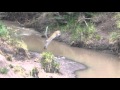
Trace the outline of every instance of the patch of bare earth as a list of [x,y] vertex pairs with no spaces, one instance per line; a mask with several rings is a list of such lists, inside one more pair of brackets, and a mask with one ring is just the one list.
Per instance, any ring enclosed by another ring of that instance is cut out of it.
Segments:
[[[32,76],[31,77],[30,73],[35,66],[38,70],[39,71],[37,79],[38,78],[74,78],[76,77],[74,73],[77,70],[82,70],[86,68],[85,66],[79,63],[75,62],[72,61],[61,57],[61,58],[56,57],[56,62],[57,60],[60,64],[60,73],[47,73],[42,69],[39,58],[40,58],[40,54],[38,53],[33,53],[35,54],[33,58],[33,56],[32,54],[30,59],[22,60],[17,60],[17,59],[13,57],[12,61],[5,60],[7,59],[2,55],[0,55],[0,65],[1,67],[5,67],[9,70],[7,74],[0,74],[0,78],[37,78]],[[19,69],[15,71],[16,66],[18,69],[19,67]],[[14,67],[10,68],[10,66],[11,65]]]

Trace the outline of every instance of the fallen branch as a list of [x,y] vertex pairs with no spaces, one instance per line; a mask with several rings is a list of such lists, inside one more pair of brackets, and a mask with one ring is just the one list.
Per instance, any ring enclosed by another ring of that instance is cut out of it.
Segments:
[[46,38],[48,38],[47,33],[48,29],[48,25],[46,28],[45,34]]
[[85,19],[84,21],[85,23],[88,28],[88,25]]

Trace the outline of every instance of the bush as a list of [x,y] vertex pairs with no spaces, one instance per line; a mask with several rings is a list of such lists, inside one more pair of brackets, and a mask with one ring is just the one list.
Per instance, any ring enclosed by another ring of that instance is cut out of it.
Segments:
[[[90,20],[86,20],[86,22],[82,20],[79,22],[78,21],[79,15],[73,16],[66,15],[68,16],[65,17],[68,22],[67,25],[62,26],[58,25],[57,28],[58,28],[64,33],[65,32],[69,33],[71,37],[70,40],[71,41],[77,41],[82,42],[82,41],[86,42],[90,40],[97,39],[95,40],[100,40],[100,37],[96,32],[95,24],[91,21]],[[93,12],[89,13],[89,14],[93,14],[91,13]],[[97,13],[92,13],[95,14]]]
[[6,27],[7,26],[3,25],[0,21],[0,37],[8,37],[9,36],[9,32]]
[[14,66],[13,71],[16,73],[24,73],[25,71],[25,69],[23,67],[19,66]]
[[110,33],[110,36],[109,41],[112,42],[116,41],[120,36],[120,32],[114,32]]
[[116,20],[115,25],[116,23],[116,27],[120,29],[120,19],[119,21],[120,17],[120,13],[118,12],[117,12],[114,17]]
[[5,68],[0,68],[0,73],[3,74],[7,74],[7,73],[9,70],[8,69],[4,67]]
[[39,70],[38,72],[38,70],[35,66],[30,73],[30,75],[34,77],[38,77]]
[[58,74],[59,70],[59,63],[57,63],[54,59],[54,55],[50,52],[43,52],[42,54],[42,58],[41,63],[43,68],[46,72],[53,73],[57,72]]

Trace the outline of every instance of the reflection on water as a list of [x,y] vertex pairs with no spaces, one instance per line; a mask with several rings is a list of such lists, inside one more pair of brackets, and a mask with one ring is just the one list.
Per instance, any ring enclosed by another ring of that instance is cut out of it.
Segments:
[[[79,48],[71,47],[65,44],[59,42],[53,41],[53,43],[52,41],[48,47],[47,51],[48,51],[50,51],[56,55],[64,56],[68,58],[84,64],[88,66],[88,69],[87,70],[79,71],[76,72],[77,76],[77,77],[82,78],[108,78],[112,77],[115,78],[119,77],[120,79],[120,61],[116,56],[109,54],[104,53],[101,51],[97,52],[92,50],[90,50]],[[46,50],[43,49],[45,43],[45,39],[42,39],[39,35],[39,33],[37,33],[32,30],[31,31],[27,30],[20,29],[19,31],[22,31],[23,40],[25,41],[28,46],[28,47],[30,50],[39,52],[46,51]],[[31,34],[24,35],[24,32],[27,33],[29,32]]]

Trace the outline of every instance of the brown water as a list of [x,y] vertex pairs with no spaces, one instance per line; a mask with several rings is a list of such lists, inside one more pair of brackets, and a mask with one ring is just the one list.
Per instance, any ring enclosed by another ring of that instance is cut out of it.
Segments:
[[[82,63],[88,66],[88,68],[87,70],[79,71],[76,72],[78,78],[120,78],[120,62],[119,58],[111,54],[104,53],[103,51],[98,51],[100,52],[96,51],[90,50],[79,48],[71,47],[63,43],[58,42],[54,41],[53,42],[52,41],[48,47],[47,51],[50,51],[56,55],[63,56],[64,56],[75,61]],[[37,52],[41,52],[46,51],[42,48],[44,47],[45,39],[44,39],[40,37],[40,33],[36,32],[32,29],[28,30],[28,29],[19,28],[14,26],[14,29],[16,29],[16,27],[19,33],[19,35],[21,35],[28,46],[29,50],[35,51]],[[11,27],[11,24],[7,23],[10,27]]]

